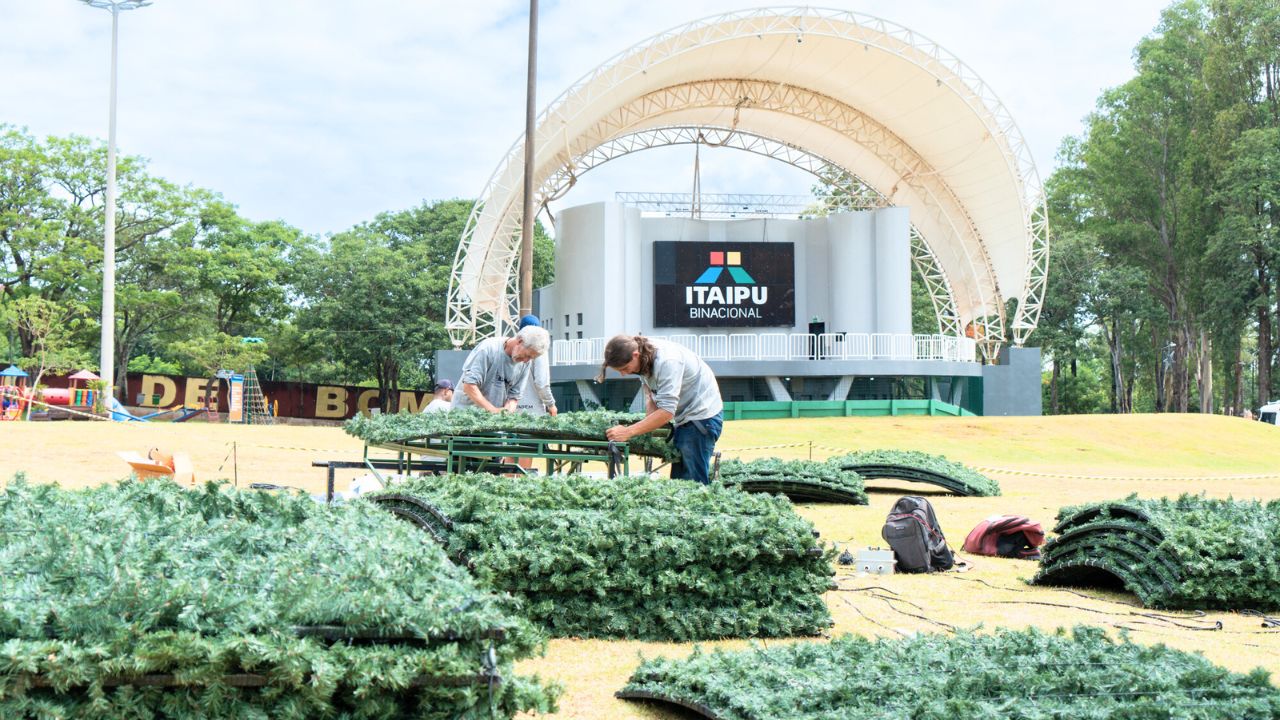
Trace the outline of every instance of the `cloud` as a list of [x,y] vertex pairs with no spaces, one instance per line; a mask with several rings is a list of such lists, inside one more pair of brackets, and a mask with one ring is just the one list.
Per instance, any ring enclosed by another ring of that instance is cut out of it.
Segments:
[[[287,0],[158,0],[151,6],[120,16],[119,144],[123,152],[149,157],[154,174],[218,191],[254,219],[280,218],[311,232],[337,232],[383,211],[410,207],[424,200],[475,196],[523,128],[527,3],[508,0],[462,3],[440,0],[366,0],[358,4]],[[1077,133],[1100,92],[1132,76],[1130,49],[1155,26],[1162,2],[1085,0],[1069,4],[1015,0],[956,3],[937,0],[903,3],[880,0],[847,5],[847,9],[883,17],[926,35],[959,57],[989,83],[1016,119],[1044,177],[1063,136]],[[0,0],[6,40],[0,50],[0,122],[27,127],[39,135],[78,133],[106,139],[110,14],[68,1]],[[725,0],[656,0],[613,4],[596,0],[544,0],[539,17],[539,107],[608,58],[656,33],[701,17],[742,8]],[[588,175],[565,202],[605,199],[617,190],[687,192],[692,184],[690,148],[671,148],[618,160]],[[704,192],[806,192],[811,181],[788,167],[727,152],[702,155]]]

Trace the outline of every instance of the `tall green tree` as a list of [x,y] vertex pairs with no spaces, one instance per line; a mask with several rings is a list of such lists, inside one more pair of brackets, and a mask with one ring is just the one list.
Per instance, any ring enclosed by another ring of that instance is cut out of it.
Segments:
[[1200,175],[1197,136],[1203,114],[1197,104],[1202,98],[1201,73],[1207,17],[1206,6],[1195,0],[1181,0],[1165,10],[1155,34],[1139,43],[1136,53],[1138,75],[1123,86],[1104,93],[1096,112],[1089,118],[1082,156],[1090,186],[1092,224],[1105,249],[1122,263],[1143,272],[1148,290],[1165,311],[1165,327],[1153,329],[1152,343],[1162,356],[1167,342],[1169,361],[1153,363],[1153,380],[1156,387],[1157,409],[1189,410],[1190,395],[1189,359],[1200,332],[1197,286],[1206,234],[1203,185],[1196,182]]
[[230,203],[216,199],[201,206],[191,261],[199,269],[198,282],[208,302],[212,331],[232,335],[262,334],[275,323],[288,319],[291,310],[287,302],[287,288],[293,280],[295,262],[299,252],[312,241],[300,231],[280,221],[252,222],[239,215]]
[[[86,306],[91,314],[101,315],[106,150],[102,143],[78,136],[39,141],[24,131],[0,125],[0,293],[11,299],[36,296],[55,303]],[[129,278],[130,259],[151,243],[162,241],[190,218],[201,194],[147,174],[144,160],[123,155],[117,164],[118,195],[116,236],[118,279],[118,313],[125,314],[124,339],[128,346],[129,309],[137,296]],[[21,328],[17,334],[24,355],[32,354],[36,338]],[[116,366],[121,370],[115,385],[121,388],[128,350],[117,351]],[[117,345],[123,339],[117,322]]]
[[[302,307],[297,324],[313,359],[327,358],[340,376],[331,379],[357,383],[371,378],[380,390],[381,410],[396,413],[402,382],[424,387],[433,373],[434,352],[451,346],[444,324],[449,282],[458,244],[474,202],[450,200],[424,204],[404,211],[381,214],[369,222],[330,238],[326,247],[300,253],[298,287]],[[535,287],[553,281],[554,244],[538,224],[535,229],[534,268]]]

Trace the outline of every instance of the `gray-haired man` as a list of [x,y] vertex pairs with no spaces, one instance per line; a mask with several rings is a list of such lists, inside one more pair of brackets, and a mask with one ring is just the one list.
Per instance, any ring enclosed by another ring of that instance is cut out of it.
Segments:
[[461,392],[454,393],[453,408],[480,407],[492,413],[515,410],[529,373],[529,362],[549,351],[550,339],[546,330],[540,327],[533,326],[523,328],[513,338],[491,338],[480,343],[472,350],[464,364],[460,380]]

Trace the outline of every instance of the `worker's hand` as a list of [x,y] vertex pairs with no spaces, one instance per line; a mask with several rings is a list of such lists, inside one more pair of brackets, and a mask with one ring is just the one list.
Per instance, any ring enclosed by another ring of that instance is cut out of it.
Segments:
[[605,434],[608,440],[616,442],[622,442],[627,440],[634,435],[629,426],[621,425],[617,425],[607,429]]

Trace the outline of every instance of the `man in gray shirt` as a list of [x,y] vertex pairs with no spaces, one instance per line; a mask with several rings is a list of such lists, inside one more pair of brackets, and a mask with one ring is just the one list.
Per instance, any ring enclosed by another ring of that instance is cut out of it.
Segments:
[[461,392],[454,393],[453,408],[480,407],[492,413],[515,410],[521,393],[529,374],[529,362],[547,352],[550,342],[548,333],[542,327],[525,327],[513,338],[490,338],[477,345],[466,358],[460,380]]
[[710,459],[722,430],[723,404],[715,375],[702,359],[689,349],[674,343],[637,336],[618,335],[606,344],[603,368],[596,381],[603,382],[606,367],[625,375],[637,375],[645,389],[647,416],[636,424],[613,426],[606,431],[606,437],[613,441],[625,441],[632,437],[650,432],[670,421],[674,426],[672,440],[683,460],[673,464],[671,477],[692,479],[703,484],[710,483]]

